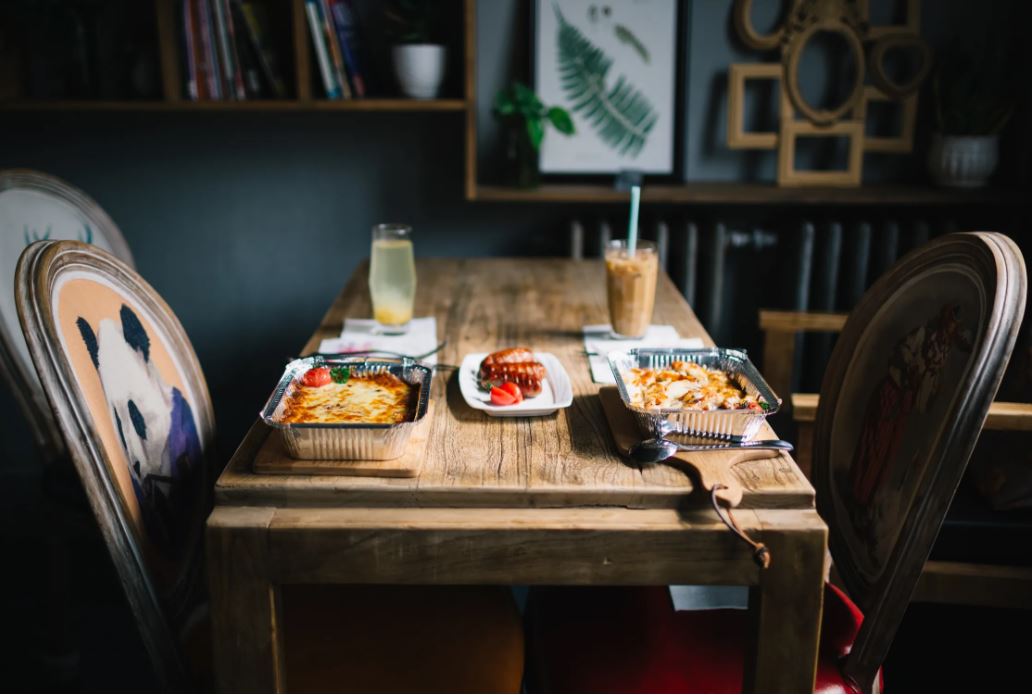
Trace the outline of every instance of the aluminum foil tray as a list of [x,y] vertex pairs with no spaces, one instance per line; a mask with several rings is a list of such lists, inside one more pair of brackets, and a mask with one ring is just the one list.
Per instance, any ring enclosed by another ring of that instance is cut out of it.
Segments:
[[[640,348],[609,353],[608,358],[623,403],[634,415],[643,436],[667,436],[674,434],[697,437],[706,437],[738,442],[750,439],[757,431],[767,416],[777,412],[781,402],[743,351],[719,348],[695,349],[671,348]],[[625,375],[631,368],[662,368],[675,361],[687,361],[727,372],[745,392],[768,404],[768,409],[762,413],[746,410],[647,409],[632,405]]]
[[[414,429],[427,412],[433,371],[428,367],[410,360],[393,360],[381,357],[359,358],[334,358],[310,357],[294,360],[289,363],[275,389],[259,415],[263,421],[280,432],[287,452],[292,458],[308,460],[391,460],[402,455]],[[313,366],[349,366],[353,376],[387,371],[419,389],[412,420],[397,424],[327,423],[285,423],[277,420],[283,398],[295,386],[297,379]]]

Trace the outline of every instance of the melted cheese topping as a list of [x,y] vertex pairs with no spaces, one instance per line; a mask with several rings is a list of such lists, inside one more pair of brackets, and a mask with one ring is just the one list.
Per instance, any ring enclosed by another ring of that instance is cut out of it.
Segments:
[[674,361],[668,367],[659,369],[632,368],[624,375],[633,406],[649,409],[686,409],[707,411],[721,409],[746,409],[762,411],[763,407],[756,397],[745,393],[726,372],[683,361]]
[[295,380],[293,389],[283,400],[278,421],[285,423],[325,423],[397,424],[409,420],[416,389],[392,374],[382,373],[351,377],[345,384],[332,383],[317,387],[308,387]]

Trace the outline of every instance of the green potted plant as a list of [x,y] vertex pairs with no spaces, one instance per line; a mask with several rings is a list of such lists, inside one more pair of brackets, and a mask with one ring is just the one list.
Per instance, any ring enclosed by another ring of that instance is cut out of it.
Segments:
[[446,59],[446,46],[434,40],[434,25],[439,14],[436,0],[394,0],[384,8],[388,34],[392,42],[392,57],[395,73],[402,93],[409,97],[419,99],[433,99],[437,96],[445,75]]
[[574,125],[569,112],[558,106],[546,107],[534,91],[522,83],[514,81],[509,87],[498,92],[494,104],[494,114],[505,124],[506,154],[514,184],[520,187],[532,187],[538,184],[538,152],[545,136],[546,127],[549,123],[564,136],[574,133]]
[[932,84],[937,130],[933,135],[929,152],[928,167],[933,180],[939,185],[969,188],[984,187],[998,164],[999,134],[1011,116],[1014,106],[1008,62],[999,42],[986,42],[980,46],[964,48],[955,42],[951,49],[943,53],[937,64]]

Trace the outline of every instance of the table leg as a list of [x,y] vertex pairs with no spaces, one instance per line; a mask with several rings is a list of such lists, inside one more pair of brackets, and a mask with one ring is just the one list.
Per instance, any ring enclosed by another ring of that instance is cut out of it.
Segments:
[[267,529],[274,510],[263,508],[217,508],[209,518],[207,528],[207,554],[211,603],[212,631],[217,689],[221,692],[284,692],[283,646],[280,625],[281,612],[278,591],[269,579],[267,556]]
[[757,511],[761,526],[760,536],[771,552],[771,566],[760,573],[760,585],[752,588],[750,596],[750,610],[754,619],[753,642],[747,659],[744,685],[746,692],[812,692],[815,680],[825,578],[827,528],[814,511]]

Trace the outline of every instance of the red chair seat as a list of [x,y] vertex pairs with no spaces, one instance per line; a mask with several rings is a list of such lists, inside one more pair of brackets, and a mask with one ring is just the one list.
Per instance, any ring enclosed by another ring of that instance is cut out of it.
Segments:
[[[745,649],[750,637],[747,610],[674,611],[667,587],[631,587],[569,588],[539,588],[531,594],[528,659],[532,675],[543,692],[693,692],[736,693],[742,690]],[[826,586],[816,692],[858,692],[845,681],[838,667],[839,658],[849,653],[864,616],[842,592],[830,584]]]

